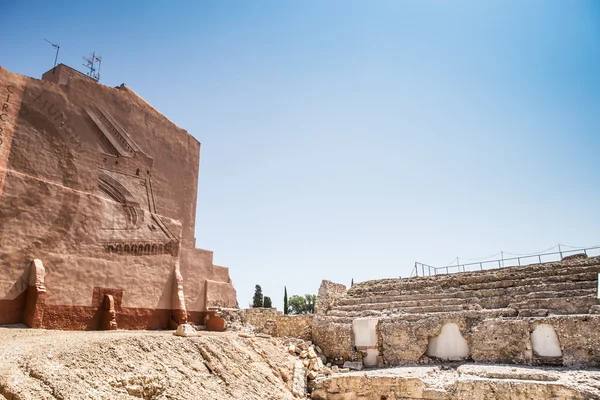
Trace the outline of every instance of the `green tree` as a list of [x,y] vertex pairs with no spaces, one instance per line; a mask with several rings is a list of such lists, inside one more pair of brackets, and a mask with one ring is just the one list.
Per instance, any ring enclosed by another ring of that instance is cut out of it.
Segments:
[[316,301],[316,295],[305,294],[306,304],[306,313],[312,314],[313,312],[314,314],[314,309]]
[[264,296],[263,307],[266,308],[272,308],[272,302],[270,297],[266,296]]
[[351,284],[351,288],[354,284],[353,279],[352,277]]
[[302,314],[306,314],[306,298],[302,296],[296,295],[294,295],[290,297],[289,302],[289,314],[296,315]]
[[287,289],[285,285],[284,288],[284,311],[284,315],[287,315],[289,312],[288,304],[288,300]]
[[255,285],[255,294],[254,292],[252,307],[254,308],[258,308],[263,307],[263,297],[262,290],[260,285]]

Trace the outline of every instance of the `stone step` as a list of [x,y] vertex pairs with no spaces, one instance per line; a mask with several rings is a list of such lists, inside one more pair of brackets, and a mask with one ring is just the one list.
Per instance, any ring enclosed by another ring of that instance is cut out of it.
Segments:
[[[436,299],[408,300],[402,301],[376,302],[367,302],[355,304],[343,305],[334,305],[333,310],[345,312],[350,311],[409,312],[408,309],[418,309],[419,307],[454,306],[468,307],[470,305],[478,304],[485,309],[494,309],[505,308],[512,304],[538,299],[553,299],[563,301],[569,301],[570,298],[578,298],[582,297],[591,298],[596,298],[596,288],[589,288],[587,289],[576,289],[556,291],[545,291],[535,292],[526,290],[523,295],[510,295],[506,293],[498,293],[494,296],[488,296],[483,298],[475,297],[459,297]],[[539,308],[526,306],[526,308]]]
[[592,306],[598,304],[598,300],[595,295],[589,295],[585,296],[581,296],[558,298],[554,298],[532,299],[510,303],[509,307],[517,309],[543,309],[547,310],[551,313],[564,315],[569,314],[586,314]]
[[345,309],[338,309],[330,310],[327,315],[337,315],[341,316],[346,315],[352,315],[359,316],[364,315],[365,311],[372,311],[376,313],[386,311],[383,314],[393,313],[391,314],[409,313],[420,314],[440,312],[448,312],[463,311],[464,309],[462,304],[438,304],[434,305],[429,305],[405,307],[397,307],[385,308],[383,307],[379,309],[360,306],[351,306],[355,308]]
[[462,290],[455,288],[444,290],[434,293],[424,293],[415,291],[405,294],[376,295],[366,298],[345,296],[337,300],[334,307],[349,305],[361,304],[365,302],[374,303],[384,303],[401,301],[439,299],[476,297],[483,298],[497,296],[514,296],[534,293],[539,290],[548,291],[565,291],[577,289],[591,289],[596,290],[597,286],[597,281],[578,281],[576,282],[569,281],[565,282],[552,283],[541,286],[522,286],[492,289],[466,290]]
[[374,310],[401,309],[403,310],[407,308],[418,307],[438,306],[441,305],[445,306],[448,305],[460,305],[467,304],[471,302],[476,302],[480,299],[474,298],[469,298],[465,299],[461,298],[446,298],[442,299],[433,299],[413,300],[382,302],[375,302],[377,303],[367,302],[358,304],[346,305],[335,305],[332,309],[343,311]]
[[454,314],[463,312],[466,313],[476,313],[477,316],[482,318],[487,317],[497,317],[502,316],[509,317],[513,317],[517,315],[516,309],[501,308],[497,309],[471,310],[465,309],[461,306],[451,305],[449,306],[425,307],[410,307],[399,310],[388,310],[384,311],[370,310],[358,310],[352,311],[332,310],[327,314],[326,318],[336,318],[340,320],[332,320],[333,322],[338,321],[351,321],[356,318],[370,317],[384,319],[394,318],[409,319],[416,319],[423,318],[429,315],[438,315],[448,313]]
[[393,286],[387,285],[376,285],[363,291],[350,290],[347,297],[358,297],[371,296],[379,294],[389,294],[393,293],[402,294],[409,292],[434,293],[444,290],[462,289],[467,290],[472,290],[490,288],[510,287],[521,284],[522,285],[521,281],[525,280],[539,284],[568,281],[597,280],[598,272],[600,272],[600,263],[599,265],[583,269],[572,271],[558,271],[554,275],[539,276],[524,274],[506,276],[504,279],[488,279],[487,281],[475,282],[470,281],[456,282],[450,282],[446,280],[431,280],[426,287],[413,288],[411,282],[396,282]]
[[[414,294],[417,293],[423,294],[428,293],[453,292],[464,290],[472,291],[477,290],[506,288],[524,286],[542,286],[550,284],[569,282],[597,281],[598,273],[594,271],[572,273],[568,275],[559,275],[540,277],[529,277],[525,276],[518,279],[509,279],[478,283],[463,284],[454,286],[443,285],[433,286],[420,290],[412,290],[407,293]],[[384,292],[377,290],[371,293],[347,293],[346,298],[357,298],[366,297],[371,298],[377,296],[388,295],[392,293],[402,295],[408,292],[399,290]],[[597,268],[600,269],[600,264]]]
[[596,297],[597,293],[597,288],[595,287],[593,288],[581,289],[563,290],[558,292],[556,291],[546,291],[532,292],[525,294],[519,295],[515,295],[512,300],[516,302],[522,301],[526,301],[534,299],[550,298],[581,297],[581,296],[588,297]]
[[[586,272],[598,274],[600,270],[600,257],[575,262],[563,263],[552,263],[533,265],[521,267],[511,267],[501,269],[433,276],[402,279],[388,279],[364,282],[354,285],[348,292],[348,296],[355,296],[372,295],[378,292],[388,293],[392,291],[407,291],[414,290],[437,291],[441,287],[456,287],[460,286],[488,284],[499,281],[511,281],[529,278],[546,278],[561,276],[567,276]],[[502,288],[502,283],[496,285]]]

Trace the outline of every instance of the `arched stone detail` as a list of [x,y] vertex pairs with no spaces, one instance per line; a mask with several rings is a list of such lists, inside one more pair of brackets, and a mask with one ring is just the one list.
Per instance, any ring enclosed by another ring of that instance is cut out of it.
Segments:
[[467,342],[463,337],[457,324],[453,323],[447,323],[443,325],[439,335],[430,339],[427,347],[426,356],[446,360],[455,361],[464,359],[469,356],[469,348]]
[[548,324],[540,324],[535,326],[531,334],[531,339],[532,349],[535,354],[541,357],[546,357],[553,358],[562,357],[562,352],[559,339],[554,328]]

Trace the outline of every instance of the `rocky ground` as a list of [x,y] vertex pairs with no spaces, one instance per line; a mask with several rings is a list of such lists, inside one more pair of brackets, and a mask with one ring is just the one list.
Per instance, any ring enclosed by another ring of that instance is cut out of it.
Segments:
[[463,399],[499,399],[522,400],[540,399],[583,400],[600,399],[600,370],[573,370],[561,368],[539,367],[527,367],[511,365],[455,364],[432,366],[421,366],[417,365],[347,373],[321,378],[309,383],[313,390],[312,400],[353,399],[373,400],[418,399],[435,399],[440,400]]
[[298,357],[289,354],[287,344],[282,339],[238,336],[237,332],[212,333],[203,331],[196,337],[175,337],[172,331],[123,331],[79,332],[55,331],[0,327],[0,399],[16,400],[43,399],[207,399],[215,400],[228,399],[292,399],[293,370]]
[[320,361],[318,354],[312,354],[317,347],[297,339],[283,339],[243,332],[194,332],[192,337],[174,336],[172,331],[100,331],[85,332],[34,330],[21,327],[0,327],[0,400],[61,399],[199,399],[221,400],[230,399],[248,400],[255,399],[276,400],[302,398],[307,376],[314,400],[344,399],[389,400],[404,398],[451,399],[600,399],[600,371],[473,364],[414,366],[339,373],[337,367],[310,367]]

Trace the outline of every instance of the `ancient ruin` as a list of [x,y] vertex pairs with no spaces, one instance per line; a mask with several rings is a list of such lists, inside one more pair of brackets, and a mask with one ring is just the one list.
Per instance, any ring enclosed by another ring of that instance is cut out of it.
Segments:
[[[69,330],[178,329],[172,332],[69,332],[0,328],[0,399],[33,398],[78,398],[84,392],[92,398],[208,398],[357,400],[510,398],[515,399],[548,398],[571,399],[600,398],[600,305],[598,301],[600,258],[580,254],[554,262],[472,272],[361,282],[350,287],[323,280],[313,315],[284,315],[274,309],[236,309],[236,294],[226,267],[213,265],[212,252],[195,248],[194,228],[200,143],[172,123],[126,86],[107,87],[62,64],[36,79],[0,70],[0,325],[23,323],[29,327]],[[228,327],[230,332],[202,334],[202,330],[224,331]]]
[[196,248],[194,236],[200,143],[161,114],[124,84],[114,88],[102,85],[67,66],[61,64],[44,74],[41,80],[14,74],[0,67],[0,240],[0,324],[24,323],[31,327],[77,330],[116,329],[154,329],[174,327],[183,322],[203,323],[212,306],[236,306],[236,296],[227,268],[213,264],[213,252]]
[[435,276],[371,281],[356,284],[346,291],[343,287],[326,282],[322,283],[316,314],[313,320],[313,338],[331,359],[348,360],[362,360],[365,366],[385,365],[390,366],[412,363],[428,364],[437,361],[471,360],[476,362],[539,365],[558,365],[576,367],[597,367],[600,363],[600,319],[597,293],[600,258],[579,257],[559,262]]
[[[556,382],[577,373],[582,368],[597,368],[600,364],[600,320],[598,300],[598,278],[600,271],[600,258],[581,255],[557,262],[446,275],[370,281],[357,284],[347,290],[344,286],[325,281],[321,285],[316,313],[312,322],[313,342],[317,343],[332,363],[341,365],[358,361],[359,367],[383,367],[416,366],[385,369],[378,372],[318,379],[313,384],[313,398],[324,399],[350,398],[363,399],[430,398],[479,398],[490,393],[503,393],[499,398],[588,398],[572,388],[579,386],[572,381],[569,388]],[[464,365],[454,370],[459,373],[441,386],[433,379],[431,369],[417,366],[453,363],[504,364],[542,366],[541,370],[492,367],[488,369]],[[559,367],[549,375],[545,367]],[[481,378],[495,378],[491,382]],[[510,383],[516,379],[520,384]]]

